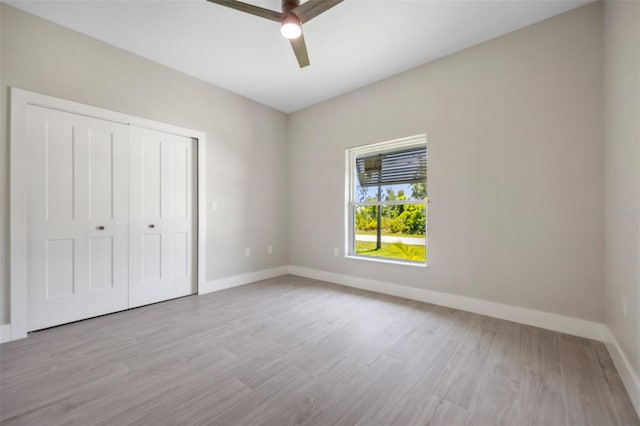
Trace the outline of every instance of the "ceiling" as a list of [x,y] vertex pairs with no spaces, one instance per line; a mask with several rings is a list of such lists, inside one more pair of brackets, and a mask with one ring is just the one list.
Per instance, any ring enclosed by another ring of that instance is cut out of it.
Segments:
[[[86,1],[9,1],[13,6],[219,86],[287,113],[292,112],[441,57],[583,5],[592,0],[508,0],[504,1],[404,0],[346,0],[303,26],[312,66],[300,70],[288,41],[280,35],[278,23],[200,0],[164,1]],[[279,1],[247,1],[264,7],[279,10]]]

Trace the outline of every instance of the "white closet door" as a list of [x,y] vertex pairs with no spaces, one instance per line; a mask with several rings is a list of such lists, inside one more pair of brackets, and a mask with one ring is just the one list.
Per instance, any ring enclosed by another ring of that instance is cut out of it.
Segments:
[[126,126],[30,105],[27,112],[27,139],[30,154],[29,177],[29,330],[35,330],[128,308],[128,258],[127,254],[128,212],[128,130]]
[[195,213],[194,148],[194,140],[160,132],[138,128],[131,126],[130,138],[130,307],[138,306],[196,293],[194,246]]

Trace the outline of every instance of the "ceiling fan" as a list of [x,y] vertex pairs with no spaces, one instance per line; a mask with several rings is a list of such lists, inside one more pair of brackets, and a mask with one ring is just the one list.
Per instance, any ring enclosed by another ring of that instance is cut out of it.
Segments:
[[344,0],[310,0],[301,5],[299,0],[282,0],[282,12],[272,10],[235,0],[206,0],[208,1],[267,19],[281,23],[281,33],[285,38],[289,39],[299,64],[300,68],[310,65],[301,25],[305,23],[343,1]]

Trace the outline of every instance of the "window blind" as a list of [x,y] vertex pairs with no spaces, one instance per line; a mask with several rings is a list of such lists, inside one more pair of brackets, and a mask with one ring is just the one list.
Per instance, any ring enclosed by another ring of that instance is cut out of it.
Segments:
[[366,155],[356,158],[356,170],[360,186],[365,187],[400,184],[407,184],[425,182],[427,175],[427,151],[426,146],[422,146],[403,150],[370,155]]

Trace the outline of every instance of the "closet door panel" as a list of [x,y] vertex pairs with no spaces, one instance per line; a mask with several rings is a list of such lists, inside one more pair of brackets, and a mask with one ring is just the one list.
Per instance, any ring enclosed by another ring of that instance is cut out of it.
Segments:
[[126,126],[35,106],[29,106],[27,112],[27,142],[31,160],[29,174],[29,329],[34,330],[124,309],[128,306],[127,281],[127,233],[128,131]]
[[164,133],[132,127],[131,132],[130,159],[130,307],[139,306],[195,293],[192,240],[194,221],[192,203],[194,189],[193,170],[193,140]]

